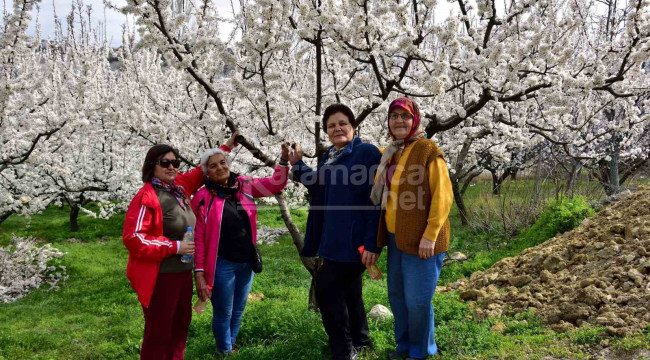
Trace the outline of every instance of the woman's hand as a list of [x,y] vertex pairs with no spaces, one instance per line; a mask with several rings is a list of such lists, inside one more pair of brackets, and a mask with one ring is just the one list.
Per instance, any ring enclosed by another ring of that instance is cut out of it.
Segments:
[[231,136],[226,142],[225,144],[228,148],[232,150],[238,146],[239,145],[236,140],[236,138],[239,134],[239,131],[235,131]]
[[282,143],[281,146],[281,159],[288,160],[289,160],[290,148],[288,143]]
[[303,152],[301,148],[298,143],[293,143],[292,145],[293,151],[288,154],[289,158],[288,158],[291,165],[294,165],[301,160],[303,156]]
[[180,241],[180,247],[178,253],[178,254],[185,255],[194,255],[195,251],[195,244],[194,242],[186,241]]
[[208,289],[203,272],[196,272],[195,274],[195,278],[197,295],[202,301],[206,301],[206,300],[211,298],[211,291]]
[[430,258],[435,255],[434,254],[435,244],[437,242],[429,240],[423,237],[420,241],[419,246],[418,254],[421,259],[426,259]]
[[372,252],[365,250],[364,251],[361,257],[361,259],[362,263],[366,266],[370,266],[376,263],[380,254]]

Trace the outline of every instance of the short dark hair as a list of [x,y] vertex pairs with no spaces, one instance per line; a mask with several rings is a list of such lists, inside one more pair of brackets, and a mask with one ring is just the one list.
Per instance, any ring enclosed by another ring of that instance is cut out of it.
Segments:
[[168,145],[162,144],[158,144],[150,148],[147,153],[142,167],[142,179],[144,183],[150,182],[153,177],[154,172],[156,164],[156,160],[158,160],[165,156],[167,153],[171,152],[175,155],[176,159],[180,158],[178,150]]
[[348,119],[349,122],[355,130],[357,126],[356,118],[352,110],[347,106],[338,102],[327,107],[324,112],[322,120],[322,125],[324,130],[328,129],[327,128],[327,121],[329,117],[337,113],[341,113],[345,115]]

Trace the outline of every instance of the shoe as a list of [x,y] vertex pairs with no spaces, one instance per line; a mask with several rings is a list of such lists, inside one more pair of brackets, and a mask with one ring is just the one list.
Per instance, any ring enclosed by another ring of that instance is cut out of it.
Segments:
[[235,354],[239,353],[239,349],[234,347],[228,352],[217,352],[217,359],[224,359],[229,356]]
[[353,347],[349,354],[346,356],[337,356],[339,357],[334,356],[333,355],[332,360],[357,360],[358,358],[358,354],[354,347]]
[[363,351],[372,347],[372,344],[364,344],[366,345],[361,345],[355,346],[353,347],[356,352],[358,353]]
[[418,358],[410,357],[410,356],[403,360],[423,360],[427,359],[432,358],[436,359],[441,358],[442,354],[442,352],[438,349],[437,353],[433,355],[426,358]]
[[404,352],[400,352],[394,351],[396,352],[389,353],[388,356],[388,360],[401,360],[408,356],[408,353]]

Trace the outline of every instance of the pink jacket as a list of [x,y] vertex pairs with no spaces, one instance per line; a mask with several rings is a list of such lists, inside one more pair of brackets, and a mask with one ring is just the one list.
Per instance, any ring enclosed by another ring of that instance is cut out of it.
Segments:
[[[213,284],[221,226],[224,203],[224,199],[214,195],[205,188],[201,188],[192,200],[192,207],[196,216],[195,241],[195,272],[205,272],[206,284]],[[271,177],[255,179],[250,177],[240,176],[241,188],[237,193],[237,199],[245,210],[249,218],[252,235],[252,241],[255,245],[257,238],[257,231],[256,226],[257,214],[256,205],[253,199],[275,195],[280,193],[286,185],[288,178],[289,167],[277,165]]]

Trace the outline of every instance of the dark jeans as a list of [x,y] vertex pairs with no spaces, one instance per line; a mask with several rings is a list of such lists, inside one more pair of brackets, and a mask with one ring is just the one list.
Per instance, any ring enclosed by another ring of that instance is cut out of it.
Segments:
[[360,263],[347,263],[325,260],[316,280],[316,296],[320,309],[325,330],[328,335],[331,352],[334,360],[349,360],[353,347],[366,346],[370,345],[370,340],[368,336],[368,325],[362,295],[362,275],[366,267]]

